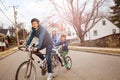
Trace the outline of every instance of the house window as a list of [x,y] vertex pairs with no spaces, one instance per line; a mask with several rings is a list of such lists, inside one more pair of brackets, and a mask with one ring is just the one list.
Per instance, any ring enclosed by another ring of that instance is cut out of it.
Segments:
[[116,29],[112,29],[113,34],[116,34]]
[[94,36],[97,36],[98,34],[97,30],[94,30]]
[[68,36],[71,36],[71,31],[68,31]]
[[106,25],[106,21],[104,19],[102,22],[103,25]]
[[75,35],[74,32],[73,35]]

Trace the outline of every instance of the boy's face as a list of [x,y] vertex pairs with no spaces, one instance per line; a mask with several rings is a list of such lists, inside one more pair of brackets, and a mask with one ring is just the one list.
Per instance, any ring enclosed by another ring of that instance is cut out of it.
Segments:
[[35,21],[33,22],[32,23],[32,27],[36,29],[38,28],[39,24],[39,23]]
[[63,42],[67,39],[65,37],[61,37],[61,42]]

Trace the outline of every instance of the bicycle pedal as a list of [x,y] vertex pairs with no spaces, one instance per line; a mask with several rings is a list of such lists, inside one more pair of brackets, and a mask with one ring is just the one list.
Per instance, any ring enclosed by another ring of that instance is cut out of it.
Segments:
[[43,69],[41,70],[41,74],[44,76],[46,73],[47,72]]

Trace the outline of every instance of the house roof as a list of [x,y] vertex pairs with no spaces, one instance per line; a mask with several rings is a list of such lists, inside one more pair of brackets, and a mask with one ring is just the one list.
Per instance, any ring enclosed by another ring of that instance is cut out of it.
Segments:
[[8,29],[0,29],[0,33],[4,34],[5,36],[7,33]]
[[[102,17],[100,18],[99,17],[95,19],[97,21],[94,25],[94,27],[97,23],[99,23],[101,20],[106,20],[113,24],[113,25],[117,27],[115,24],[114,24],[108,18],[105,17]],[[89,26],[90,25],[92,24],[93,19],[90,20],[89,24],[88,24],[88,29],[90,26]],[[86,28],[84,27],[84,23],[82,24],[82,29]],[[92,27],[91,29],[94,28]],[[98,20],[98,21],[97,20]]]
[[15,30],[16,29],[0,29],[0,33],[4,34],[5,35],[6,35],[8,30],[9,30],[11,34],[13,34]]

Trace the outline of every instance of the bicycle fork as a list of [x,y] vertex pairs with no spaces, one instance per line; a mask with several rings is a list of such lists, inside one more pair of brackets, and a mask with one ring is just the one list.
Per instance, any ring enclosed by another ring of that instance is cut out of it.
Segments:
[[29,78],[31,74],[32,68],[32,64],[33,66],[32,60],[29,60],[27,64],[27,68],[25,72],[25,78]]

